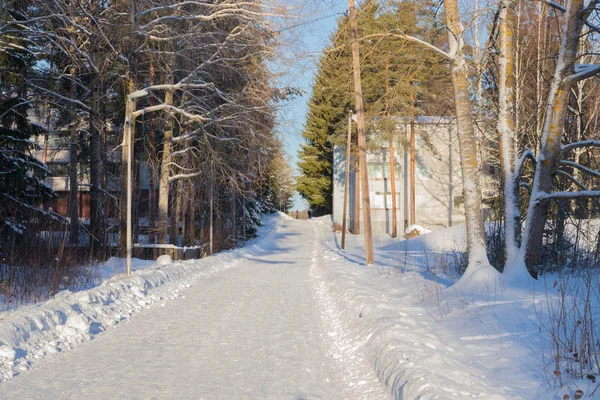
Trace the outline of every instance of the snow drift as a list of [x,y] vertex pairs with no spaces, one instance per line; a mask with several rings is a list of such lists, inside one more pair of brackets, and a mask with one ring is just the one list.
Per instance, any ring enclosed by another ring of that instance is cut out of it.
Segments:
[[22,307],[16,311],[0,313],[0,381],[9,379],[18,373],[31,367],[38,359],[68,350],[144,310],[176,299],[182,290],[192,285],[195,280],[209,277],[226,268],[231,268],[239,263],[241,254],[260,247],[262,243],[268,242],[277,229],[278,218],[269,216],[261,230],[264,235],[252,242],[245,248],[221,253],[212,257],[202,259],[168,263],[168,259],[164,257],[147,269],[136,271],[129,277],[114,277],[91,289],[73,293],[68,291],[63,291],[49,301],[36,305]]

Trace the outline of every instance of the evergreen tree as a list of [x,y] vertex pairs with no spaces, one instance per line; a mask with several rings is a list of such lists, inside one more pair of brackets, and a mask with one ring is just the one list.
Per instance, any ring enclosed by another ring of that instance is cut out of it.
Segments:
[[44,129],[36,125],[29,123],[26,117],[28,106],[24,104],[21,98],[15,97],[0,100],[0,150],[0,204],[0,231],[9,228],[22,235],[26,229],[24,223],[34,216],[48,213],[41,208],[41,203],[53,196],[52,189],[43,183],[49,172],[46,167],[30,153],[39,147],[29,138],[42,134]]
[[[350,66],[347,62],[350,58],[348,46],[340,50],[326,54],[320,62],[318,73],[313,86],[313,92],[309,105],[307,121],[302,135],[308,143],[303,145],[299,154],[300,161],[298,165],[302,173],[297,182],[297,189],[310,205],[313,215],[317,216],[330,213],[332,208],[332,173],[333,149],[332,140],[336,135],[336,130],[345,120],[346,112],[351,106],[351,97],[347,95],[351,81]],[[343,29],[347,24],[347,18],[343,18],[339,23],[338,32],[334,39],[332,47],[345,42]]]
[[[385,124],[386,103],[394,116],[428,115],[442,115],[452,106],[449,97],[451,93],[448,67],[433,52],[424,52],[416,45],[397,38],[393,34],[404,33],[437,44],[444,38],[437,25],[434,2],[427,0],[418,2],[411,0],[393,2],[383,5],[375,0],[367,0],[358,15],[359,33],[362,57],[361,62],[365,112],[368,120],[369,136],[378,143],[387,130]],[[332,157],[334,144],[345,145],[348,111],[354,109],[354,102],[348,17],[341,18],[331,45],[321,60],[315,81],[303,136],[307,141],[299,153],[299,165],[302,175],[298,178],[297,189],[308,202],[315,215],[331,212],[332,192]],[[386,76],[389,76],[390,90],[386,96]]]
[[[30,123],[27,117],[30,102],[26,100],[27,89],[24,78],[28,75],[35,60],[27,48],[28,44],[25,40],[16,40],[0,34],[0,43],[12,42],[14,46],[5,46],[1,54],[0,65],[2,72],[0,76],[0,232],[5,231],[20,234],[26,233],[26,222],[47,212],[41,208],[41,202],[54,196],[52,190],[43,183],[48,174],[47,168],[33,156],[32,152],[39,147],[29,139],[43,133],[43,129],[37,125]],[[3,27],[6,23],[17,21],[21,18],[19,7],[9,10],[3,7],[0,21]]]

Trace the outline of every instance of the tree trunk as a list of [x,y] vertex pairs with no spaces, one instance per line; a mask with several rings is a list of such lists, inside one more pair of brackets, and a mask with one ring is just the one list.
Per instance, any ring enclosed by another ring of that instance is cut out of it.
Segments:
[[171,233],[170,242],[176,246],[179,246],[179,228],[181,217],[182,212],[183,194],[183,181],[179,179],[176,183],[175,195],[175,206],[172,212],[172,216]]
[[370,211],[370,194],[369,190],[368,173],[366,158],[365,124],[364,115],[363,98],[361,81],[360,62],[359,47],[357,27],[357,15],[354,3],[354,0],[348,0],[350,15],[350,20],[352,39],[352,53],[356,108],[357,116],[359,159],[360,170],[362,181],[362,195],[363,217],[365,244],[365,261],[367,266],[374,264]]
[[503,0],[500,4],[499,23],[499,51],[499,109],[497,125],[500,165],[502,176],[504,202],[505,259],[510,269],[512,262],[518,251],[518,232],[520,224],[518,201],[518,194],[515,173],[514,131],[515,123],[514,90],[515,83],[514,74],[514,47],[513,43],[514,31],[514,12],[512,8],[513,0]]
[[[69,177],[70,181],[69,188],[70,226],[69,244],[75,245],[79,245],[79,207],[78,203],[79,199],[78,174],[78,152],[77,117],[77,111],[74,103],[69,103],[70,118],[71,122],[70,133],[71,137],[70,150],[70,156]],[[75,78],[75,69],[71,67],[70,74],[71,79],[70,88],[70,98],[75,99],[77,96]]]
[[[148,241],[149,244],[154,244],[156,241],[157,194],[155,189],[157,185],[157,169],[158,157],[156,151],[156,136],[155,121],[153,118],[149,124],[149,143],[150,147],[148,153],[148,166],[150,174],[150,187],[148,197],[148,218],[149,222]],[[155,82],[154,63],[151,59],[149,68],[150,70],[150,79],[149,84],[153,86]],[[154,98],[149,98],[149,105],[151,106],[155,105]]]
[[[162,158],[160,171],[158,209],[157,234],[159,244],[164,244],[168,243],[168,227],[169,197],[170,185],[169,178],[171,169],[170,165],[171,161],[171,150],[173,134],[173,117],[169,112],[166,117],[166,124],[164,133]],[[167,90],[165,97],[165,104],[172,104],[173,100],[173,91]]]
[[97,73],[92,73],[92,110],[90,114],[90,229],[93,239],[93,249],[95,254],[101,253],[104,248],[105,236],[106,231],[104,224],[104,192],[102,184],[103,167],[102,158],[102,140],[100,127],[102,122],[100,120],[100,90],[101,80]]
[[[544,231],[550,202],[542,198],[553,191],[553,173],[560,163],[561,153],[561,142],[570,93],[574,80],[566,78],[573,73],[576,60],[580,33],[584,22],[583,7],[583,0],[569,0],[567,3],[560,50],[547,104],[538,159],[535,172],[531,198],[529,204],[521,254],[529,273],[536,279],[537,275],[534,268],[540,260]],[[513,271],[516,274],[523,271]]]
[[186,206],[185,217],[185,242],[187,246],[195,246],[195,212],[194,214],[195,206],[195,193],[193,182],[190,180],[188,180],[188,185]]
[[465,215],[467,234],[467,246],[469,263],[467,269],[473,271],[479,266],[490,265],[486,254],[485,233],[482,214],[482,199],[477,158],[477,145],[475,137],[468,77],[468,71],[463,52],[463,34],[457,0],[444,0],[450,52],[453,57],[451,64],[451,72],[454,94],[460,151],[462,177],[463,181],[463,194],[465,202]]

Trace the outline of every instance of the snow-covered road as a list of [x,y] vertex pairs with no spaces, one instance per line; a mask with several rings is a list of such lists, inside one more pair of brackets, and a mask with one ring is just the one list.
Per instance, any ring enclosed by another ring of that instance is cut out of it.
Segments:
[[246,254],[237,267],[225,270],[210,278],[198,280],[176,300],[151,308],[82,344],[73,350],[48,359],[0,386],[0,399],[104,399],[115,398],[138,399],[326,399],[360,398],[357,388],[347,384],[344,364],[331,357],[327,333],[323,323],[314,285],[309,274],[315,238],[312,224],[305,221],[282,220],[271,244]]

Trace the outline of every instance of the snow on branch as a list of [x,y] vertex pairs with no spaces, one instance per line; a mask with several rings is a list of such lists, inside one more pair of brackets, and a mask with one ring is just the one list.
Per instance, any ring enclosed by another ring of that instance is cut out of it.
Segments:
[[587,79],[591,77],[600,73],[600,65],[590,64],[578,64],[580,65],[575,65],[574,74],[570,75],[565,78],[565,82],[570,81],[576,82]]
[[589,188],[584,184],[572,175],[565,171],[561,170],[557,170],[556,173],[561,175],[567,178],[580,188],[580,189],[585,190],[589,190]]
[[[566,10],[565,6],[563,6],[553,1],[549,0],[542,0],[542,2],[557,10],[562,12],[566,12]],[[598,33],[600,33],[600,27],[597,26],[593,24],[588,20],[586,18],[585,23],[586,25],[589,29]],[[594,1],[587,7],[587,11],[593,9],[598,2],[599,1]]]
[[544,201],[555,199],[559,199],[586,198],[600,198],[600,190],[583,190],[579,191],[568,191],[549,193],[543,193],[536,196],[535,201],[536,203],[540,203]]
[[[385,32],[383,33],[379,33],[362,36],[358,39],[363,41],[372,38],[378,38],[389,37],[401,39],[422,45],[422,46],[439,54],[449,60],[453,60],[456,58],[454,56],[438,47],[420,39],[416,37],[408,35],[401,33]],[[346,44],[325,50],[325,53],[327,53],[339,50],[349,44],[347,42]]]
[[519,176],[521,172],[522,167],[524,163],[527,158],[530,158],[534,164],[537,162],[536,156],[535,156],[534,152],[530,150],[525,150],[522,154],[518,160],[516,160],[515,167],[515,172],[516,176]]
[[174,182],[172,181],[183,179],[187,179],[202,175],[203,173],[203,171],[196,171],[198,172],[183,174],[177,174],[169,177],[168,180],[170,182]]
[[600,140],[585,140],[583,141],[575,142],[562,146],[562,152],[565,153],[572,150],[583,147],[591,146],[596,147],[600,147]]
[[573,167],[578,169],[589,174],[593,175],[597,177],[600,177],[600,172],[597,171],[584,166],[575,162],[566,160],[561,160],[561,164]]
[[209,121],[209,119],[196,114],[192,114],[180,108],[171,105],[165,104],[160,105],[152,106],[141,109],[132,113],[132,117],[136,118],[135,117],[149,113],[157,111],[166,110],[179,114],[191,120],[199,122],[205,122]]
[[[443,56],[449,60],[454,60],[455,58],[454,56],[438,47],[416,37],[402,33],[393,33],[385,33],[382,35],[396,38],[403,39],[423,46]],[[378,36],[382,34],[375,34],[371,35],[365,36],[360,39],[364,40],[372,36]]]
[[529,183],[525,182],[520,182],[519,185],[519,187],[523,187],[530,193],[532,192],[531,185]]
[[[567,178],[571,181],[583,191],[589,191],[590,189],[583,183],[570,174],[562,170],[557,170],[557,173]],[[600,199],[595,200],[600,204]]]

